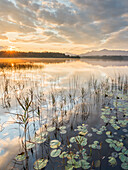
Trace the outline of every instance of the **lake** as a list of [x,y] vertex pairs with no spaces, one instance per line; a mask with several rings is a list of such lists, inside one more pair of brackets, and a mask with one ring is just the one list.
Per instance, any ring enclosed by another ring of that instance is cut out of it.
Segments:
[[128,83],[128,61],[123,61],[83,59],[1,59],[0,64],[0,149],[0,169],[4,170],[5,169],[27,169],[31,170],[36,169],[101,169],[105,170],[112,169],[118,170],[123,169],[128,169]]

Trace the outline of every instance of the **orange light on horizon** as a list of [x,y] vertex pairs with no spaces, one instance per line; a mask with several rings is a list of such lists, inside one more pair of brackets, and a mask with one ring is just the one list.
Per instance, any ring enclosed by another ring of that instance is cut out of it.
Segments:
[[14,46],[10,46],[8,50],[8,51],[13,52],[11,51],[15,51],[15,47]]

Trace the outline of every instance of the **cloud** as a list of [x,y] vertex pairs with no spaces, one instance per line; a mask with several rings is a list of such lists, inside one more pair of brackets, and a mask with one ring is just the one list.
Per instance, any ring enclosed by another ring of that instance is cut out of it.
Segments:
[[0,46],[0,50],[5,50],[9,47],[6,46]]
[[64,5],[58,4],[59,5],[51,9],[53,10],[52,12],[48,10],[44,9],[41,10],[39,14],[39,18],[42,20],[44,20],[51,23],[60,25],[63,24],[75,24],[77,21],[77,15],[74,14],[73,9],[68,7]]
[[120,49],[126,49],[127,51],[128,47],[127,48],[128,40],[128,27],[127,27],[122,30],[111,35],[111,37],[107,39],[107,40],[104,45],[108,48],[115,49],[115,48]]
[[[68,46],[72,44],[72,48],[73,50],[75,45],[81,45],[81,49],[91,48],[94,49],[101,48],[99,47],[107,48],[108,46],[107,42],[111,40],[111,42],[115,48],[118,48],[119,46],[114,40],[114,35],[118,32],[127,28],[128,24],[128,1],[126,0],[78,0],[43,0],[45,1],[35,0],[0,0],[0,36],[3,41],[7,40],[7,32],[15,32],[19,34],[12,39],[9,38],[9,41],[13,41],[13,43],[18,43],[15,45],[20,46],[17,44],[21,42],[28,43],[35,43],[39,45],[47,43],[52,44],[59,43],[64,45],[66,42],[67,46],[67,51],[70,50]],[[124,43],[122,42],[128,43],[127,38],[121,38],[127,36],[126,30],[123,35],[119,36],[116,36],[116,42],[120,40],[120,48],[123,48]],[[23,35],[21,38],[21,33]]]
[[23,37],[23,35],[19,38],[17,38],[11,41],[14,42],[18,42],[29,43],[33,43],[31,42],[36,43],[42,43],[40,44],[49,43],[66,43],[68,42],[65,38],[60,36],[61,35],[56,34],[53,32],[49,31],[45,31],[42,35],[38,36],[36,34],[32,36],[33,35],[30,35],[26,37],[25,34]]
[[17,24],[18,25],[22,24],[23,25],[33,27],[35,27],[34,21],[36,21],[37,17],[36,19],[36,14],[31,10],[29,8],[21,7],[21,8],[18,6],[14,5],[11,1],[5,0],[1,0],[0,3],[0,17],[4,20],[11,21]]
[[25,26],[10,22],[5,22],[7,21],[0,20],[0,33],[13,32],[26,33],[30,33],[35,31],[35,29],[34,28]]
[[7,36],[1,35],[0,36],[0,40],[7,40],[9,38]]

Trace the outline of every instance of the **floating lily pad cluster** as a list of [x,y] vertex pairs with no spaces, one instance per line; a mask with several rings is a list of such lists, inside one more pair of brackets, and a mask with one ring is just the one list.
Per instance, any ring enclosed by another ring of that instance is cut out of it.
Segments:
[[79,136],[79,135],[75,137],[71,137],[70,140],[71,143],[76,143],[82,146],[86,146],[87,144],[87,138],[86,138],[82,136]]
[[121,152],[121,148],[122,149],[124,145],[121,138],[121,141],[119,141],[108,138],[107,140],[106,138],[106,141],[109,145],[109,147],[114,149],[114,150],[119,152],[120,150]]
[[[51,126],[46,129],[46,132],[43,132],[33,138],[31,142],[27,142],[27,150],[29,150],[37,144],[39,144],[47,142],[50,149],[50,152],[48,156],[42,159],[38,159],[34,164],[34,169],[41,169],[47,166],[49,155],[51,159],[59,159],[65,162],[64,165],[66,170],[71,170],[81,168],[85,169],[89,169],[94,166],[94,168],[100,167],[102,163],[101,164],[102,159],[98,160],[93,160],[92,155],[93,154],[89,154],[90,150],[95,153],[99,152],[101,154],[103,148],[103,144],[106,144],[110,152],[108,156],[104,155],[104,160],[105,158],[108,160],[108,164],[113,167],[117,166],[120,159],[122,169],[128,169],[128,151],[121,135],[123,132],[127,138],[128,112],[128,106],[127,102],[128,98],[126,96],[120,95],[114,97],[112,92],[108,96],[112,98],[111,104],[108,106],[104,106],[101,110],[101,119],[103,120],[101,125],[99,124],[98,128],[92,127],[91,126],[91,130],[88,129],[88,125],[86,124],[79,125],[74,131],[76,135],[65,138],[67,137],[63,136],[68,134],[67,131],[66,126],[62,126],[57,128]],[[24,153],[19,155],[14,158],[18,161],[23,161],[27,158]],[[59,130],[58,131],[59,138],[55,137],[51,141],[49,137],[51,133],[55,131]],[[101,137],[99,138],[103,140],[98,141],[98,137],[96,140],[95,136]],[[104,135],[105,139],[102,139],[102,135]],[[123,105],[122,103],[123,100]]]
[[98,131],[98,129],[91,127],[93,128],[91,128],[93,132],[94,132],[98,135],[102,135],[105,130],[106,132],[107,128],[104,126],[102,126]]
[[98,141],[94,141],[93,144],[92,144],[88,146],[94,149],[99,149],[100,150],[102,146],[102,144]]
[[105,123],[109,123],[115,130],[120,130],[121,127],[126,127],[128,123],[128,95],[120,94],[118,94],[118,97],[116,94],[114,101],[113,99],[111,107],[106,107],[102,108],[101,118]]
[[[54,158],[59,156],[60,159],[65,159],[67,163],[66,164],[65,169],[81,168],[85,169],[89,169],[90,167],[90,163],[88,162],[87,161],[89,157],[87,156],[86,149],[82,148],[87,145],[87,138],[83,137],[88,133],[87,128],[87,126],[83,124],[82,126],[78,126],[76,130],[74,131],[78,131],[78,135],[70,138],[70,144],[67,145],[67,150],[68,151],[61,151],[63,150],[59,148],[61,144],[62,143],[58,140],[54,140],[50,141],[50,147],[53,149],[50,154],[51,157]],[[72,147],[72,143],[73,144],[79,145],[81,148],[80,150],[75,152]],[[60,130],[65,130],[65,127],[60,127]],[[80,132],[87,133],[85,134],[80,134]],[[69,148],[71,149],[68,150],[68,148]]]
[[79,135],[85,136],[88,132],[87,127],[87,125],[83,124],[81,125],[83,126],[77,126],[77,130],[76,128],[75,131],[79,131]]
[[68,169],[78,168],[89,169],[91,167],[89,162],[86,161],[90,158],[89,157],[86,152],[86,149],[82,149],[81,151],[74,153],[71,151],[70,152],[68,151],[65,152],[65,151],[60,154],[59,157],[63,159],[66,158],[67,160],[67,164],[65,168],[65,169],[69,170]]
[[119,158],[121,161],[122,162],[121,167],[124,169],[128,169],[128,150],[124,147],[123,146],[122,152],[119,153]]

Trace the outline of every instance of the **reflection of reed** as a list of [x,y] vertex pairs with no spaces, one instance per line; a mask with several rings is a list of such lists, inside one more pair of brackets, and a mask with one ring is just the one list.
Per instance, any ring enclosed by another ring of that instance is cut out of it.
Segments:
[[[127,77],[122,78],[122,77],[113,80],[109,79],[105,79],[105,80],[99,83],[98,80],[93,77],[91,77],[90,81],[86,84],[86,88],[85,86],[79,87],[77,83],[78,79],[74,79],[74,81],[69,83],[69,87],[68,90],[60,89],[59,91],[56,87],[52,88],[52,94],[44,94],[41,88],[37,95],[34,89],[26,92],[28,93],[22,93],[15,96],[19,106],[22,108],[23,113],[17,113],[16,116],[17,120],[16,121],[19,125],[23,125],[24,130],[23,137],[24,139],[23,144],[23,148],[27,157],[26,162],[25,168],[28,169],[30,165],[28,164],[31,162],[28,157],[28,152],[34,153],[32,148],[29,152],[27,149],[27,141],[32,143],[31,139],[33,138],[33,134],[31,134],[30,129],[32,129],[36,137],[45,130],[49,127],[49,123],[55,127],[55,131],[52,135],[57,138],[59,134],[59,125],[66,125],[72,132],[76,126],[80,122],[85,122],[92,113],[92,112],[98,108],[100,110],[101,105],[106,103],[106,99],[108,94],[106,93],[120,90],[124,93],[127,93],[128,91],[127,87],[128,85]],[[42,151],[46,158],[49,158],[49,150],[48,145],[51,137],[50,134],[47,138],[47,142],[44,143],[42,147]],[[6,86],[10,86],[8,80],[5,84],[5,90],[8,95],[9,92]],[[38,158],[38,148],[36,148],[36,158]],[[43,121],[45,117],[46,115],[46,119],[45,126]],[[60,136],[61,139],[65,140],[61,134]],[[109,99],[107,102],[109,103]],[[52,117],[51,115],[52,112]],[[68,135],[67,138],[68,140]]]
[[16,70],[21,70],[21,69],[25,70],[30,69],[40,69],[44,67],[42,64],[27,63],[23,64],[25,63],[0,63],[0,69]]
[[9,80],[6,78],[6,74],[4,74],[4,78],[3,89],[3,93],[2,104],[3,108],[10,108],[11,106],[11,98],[9,90],[11,90],[9,88],[10,84]]

